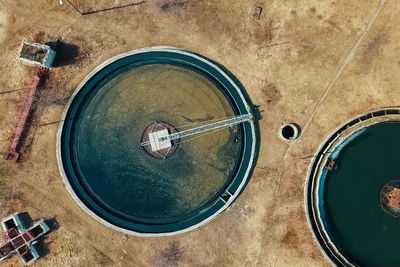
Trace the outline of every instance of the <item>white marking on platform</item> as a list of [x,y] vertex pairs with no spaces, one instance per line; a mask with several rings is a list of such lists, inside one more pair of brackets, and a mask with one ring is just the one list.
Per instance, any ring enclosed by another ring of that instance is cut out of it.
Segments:
[[169,148],[172,146],[170,140],[165,140],[161,141],[161,138],[169,135],[167,128],[162,130],[156,132],[150,133],[149,134],[149,138],[152,151],[156,151],[164,149]]

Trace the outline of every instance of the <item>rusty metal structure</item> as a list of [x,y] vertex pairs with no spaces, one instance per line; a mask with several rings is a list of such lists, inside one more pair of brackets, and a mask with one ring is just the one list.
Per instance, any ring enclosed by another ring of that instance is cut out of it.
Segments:
[[28,90],[23,103],[21,107],[19,115],[16,126],[14,128],[12,135],[10,139],[10,144],[4,155],[4,159],[9,161],[16,162],[20,159],[20,151],[29,130],[30,125],[32,116],[37,106],[37,101],[35,101],[39,96],[40,89],[44,88],[48,77],[48,68],[42,67],[37,67],[33,79],[28,86]]

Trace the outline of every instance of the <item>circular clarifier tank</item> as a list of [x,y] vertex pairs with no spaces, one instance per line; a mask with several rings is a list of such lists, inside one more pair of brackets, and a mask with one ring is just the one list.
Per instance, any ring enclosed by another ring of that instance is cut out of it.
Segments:
[[[81,84],[70,101],[64,113],[63,123],[58,133],[58,155],[60,170],[67,188],[73,197],[84,210],[101,222],[118,230],[137,235],[168,235],[188,230],[207,222],[228,207],[243,189],[250,176],[256,151],[255,123],[251,120],[229,127],[163,143],[160,137],[155,138],[152,134],[172,134],[240,115],[251,114],[249,101],[245,96],[243,87],[225,68],[203,57],[189,52],[172,48],[158,47],[147,49],[136,50],[109,60],[97,68]],[[152,145],[166,145],[158,149]],[[149,140],[154,137],[151,147]]]
[[[385,205],[392,205],[393,210],[397,211],[400,206],[400,195],[396,185],[400,177],[400,165],[397,160],[400,143],[398,139],[400,131],[400,121],[388,119],[386,114],[377,119],[372,116],[364,117],[367,121],[361,122],[363,116],[342,127],[330,137],[320,150],[311,168],[308,190],[308,210],[312,227],[321,246],[329,257],[338,265],[351,266],[400,266],[400,257],[397,247],[400,237],[400,219],[396,214],[390,213]],[[382,191],[384,195],[384,201],[382,201]]]

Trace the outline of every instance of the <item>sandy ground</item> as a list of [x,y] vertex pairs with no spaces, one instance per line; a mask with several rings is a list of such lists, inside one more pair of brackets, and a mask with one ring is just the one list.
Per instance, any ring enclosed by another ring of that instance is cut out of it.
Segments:
[[[87,1],[79,0],[69,0],[69,3],[74,6],[77,10],[78,11],[82,13],[93,12],[109,9],[117,8],[121,8],[127,6],[132,5],[143,2],[142,0],[112,0],[114,1],[106,0],[85,0]],[[62,2],[68,5],[68,1],[65,0]]]
[[[46,238],[50,254],[36,263],[35,266],[329,266],[313,237],[306,220],[304,205],[304,186],[310,159],[300,159],[312,155],[327,135],[339,125],[357,114],[382,107],[395,105],[400,96],[399,55],[400,28],[399,5],[394,1],[363,0],[322,2],[317,0],[297,1],[207,1],[203,0],[178,2],[154,0],[140,5],[81,17],[67,4],[60,6],[58,1],[42,0],[31,1],[17,0],[12,1],[0,0],[0,92],[14,91],[0,94],[0,151],[4,151],[18,114],[18,108],[32,69],[23,65],[16,59],[21,40],[44,42],[52,35],[69,44],[72,57],[64,59],[65,64],[51,70],[49,86],[43,93],[27,143],[22,162],[17,165],[0,161],[0,212],[2,216],[12,212],[29,211],[34,219],[45,218],[58,220],[59,228]],[[247,188],[231,208],[205,226],[193,231],[173,237],[144,239],[119,233],[100,224],[81,210],[64,189],[58,170],[55,147],[58,124],[66,102],[80,82],[94,67],[112,56],[134,49],[155,45],[168,45],[197,52],[223,64],[243,83],[252,99],[262,112],[263,118],[259,123],[261,132],[261,148],[258,162]],[[289,144],[280,140],[276,132],[284,122],[297,122],[303,129],[302,136],[296,141]],[[264,7],[260,20],[254,20],[251,15],[252,8],[257,5]],[[8,260],[9,265],[20,266],[19,258]]]
[[0,11],[0,43],[2,43],[4,41],[5,37],[6,30],[7,24],[7,15],[4,13]]

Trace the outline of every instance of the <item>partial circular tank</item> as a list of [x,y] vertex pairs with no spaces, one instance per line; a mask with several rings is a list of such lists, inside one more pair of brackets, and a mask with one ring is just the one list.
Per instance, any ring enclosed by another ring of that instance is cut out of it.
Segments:
[[400,257],[396,247],[400,236],[400,221],[397,215],[400,205],[400,193],[398,179],[400,172],[400,165],[397,160],[400,147],[398,140],[400,129],[400,110],[396,109],[380,110],[365,114],[352,120],[338,128],[320,147],[310,168],[307,190],[307,204],[310,223],[316,237],[327,256],[337,265],[352,266],[400,266]]

